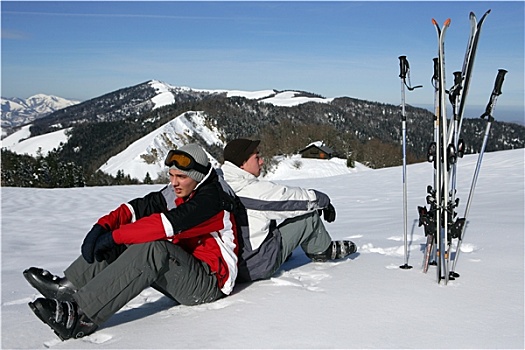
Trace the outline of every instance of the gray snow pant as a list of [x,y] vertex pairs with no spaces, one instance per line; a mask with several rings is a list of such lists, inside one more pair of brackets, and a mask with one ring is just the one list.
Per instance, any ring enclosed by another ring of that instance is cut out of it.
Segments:
[[276,265],[270,276],[278,270],[292,252],[300,245],[305,253],[313,254],[325,251],[329,246],[332,240],[328,232],[323,224],[320,216],[316,210],[314,212],[293,218],[287,219],[277,226],[281,234],[281,254],[277,258]]
[[81,256],[72,263],[65,271],[65,275],[79,291],[73,295],[79,306],[90,319],[99,326],[106,321],[127,303],[138,295],[147,287],[152,287],[178,302],[185,305],[195,305],[214,301],[224,296],[220,289],[215,275],[211,271],[207,264],[195,258],[179,246],[167,241],[155,241],[146,243],[129,245],[125,250],[118,252],[111,264],[105,261],[89,264]]

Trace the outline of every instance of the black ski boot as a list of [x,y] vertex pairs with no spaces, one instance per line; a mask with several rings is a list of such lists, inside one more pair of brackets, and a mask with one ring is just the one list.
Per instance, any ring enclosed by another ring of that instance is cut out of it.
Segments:
[[81,310],[75,302],[66,301],[62,302],[55,299],[38,298],[38,299],[28,304],[38,318],[52,328],[56,335],[63,341],[72,338],[80,338],[93,333],[99,327],[89,319]]
[[32,267],[22,273],[31,286],[38,290],[44,297],[51,299],[56,299],[62,301],[73,301],[72,295],[77,291],[75,287],[66,277],[60,277],[53,275],[48,271],[40,268]]
[[351,254],[357,252],[357,247],[353,242],[344,240],[342,241],[332,241],[330,245],[324,252],[312,254],[306,254],[312,261],[317,262],[326,262],[330,260],[335,260],[344,258]]

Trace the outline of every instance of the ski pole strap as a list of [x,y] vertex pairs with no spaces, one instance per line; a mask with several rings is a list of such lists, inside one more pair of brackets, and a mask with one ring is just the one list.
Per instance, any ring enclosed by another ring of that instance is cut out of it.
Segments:
[[489,121],[495,120],[493,119],[492,113],[497,97],[497,96],[501,95],[502,91],[501,90],[505,75],[508,72],[504,69],[499,69],[498,72],[495,82],[493,90],[491,94],[491,96],[487,105],[485,111],[481,116],[482,120],[483,119],[487,116]]
[[[409,63],[406,57],[407,56],[399,56],[400,64],[400,74],[399,76],[402,80],[405,85],[408,89],[410,91],[414,90],[414,89],[422,87],[422,85],[417,85],[419,86],[412,87],[410,81],[410,76],[409,72],[410,68],[409,67]],[[405,83],[407,78],[408,77],[409,84]]]

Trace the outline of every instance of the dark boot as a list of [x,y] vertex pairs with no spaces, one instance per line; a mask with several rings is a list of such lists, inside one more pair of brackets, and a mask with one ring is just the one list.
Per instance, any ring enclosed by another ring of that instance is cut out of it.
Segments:
[[52,328],[57,336],[62,340],[66,340],[72,338],[80,338],[93,333],[99,327],[94,323],[85,315],[75,302],[71,302],[67,301],[63,302],[53,299],[39,298],[28,304],[37,317]]
[[48,271],[40,268],[32,267],[22,273],[31,286],[38,290],[44,297],[51,299],[56,299],[62,301],[73,301],[72,295],[77,291],[75,287],[66,277],[60,277],[53,275]]
[[332,241],[328,248],[324,252],[312,254],[306,254],[312,261],[317,262],[323,262],[340,259],[344,258],[353,253],[357,252],[357,247],[353,242],[344,240],[342,241]]

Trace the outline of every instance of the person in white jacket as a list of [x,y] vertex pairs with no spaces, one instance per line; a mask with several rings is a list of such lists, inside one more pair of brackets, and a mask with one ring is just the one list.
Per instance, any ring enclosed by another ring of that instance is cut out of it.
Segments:
[[335,208],[326,194],[316,190],[287,186],[259,179],[263,162],[258,150],[260,140],[240,139],[231,140],[224,149],[224,163],[221,168],[224,178],[239,198],[245,209],[246,216],[236,216],[237,224],[240,229],[239,240],[239,262],[238,281],[246,282],[269,278],[274,274],[299,245],[308,257],[317,263],[344,258],[357,251],[355,244],[349,240],[333,241],[322,222],[321,213],[327,222],[334,222],[336,215]]

